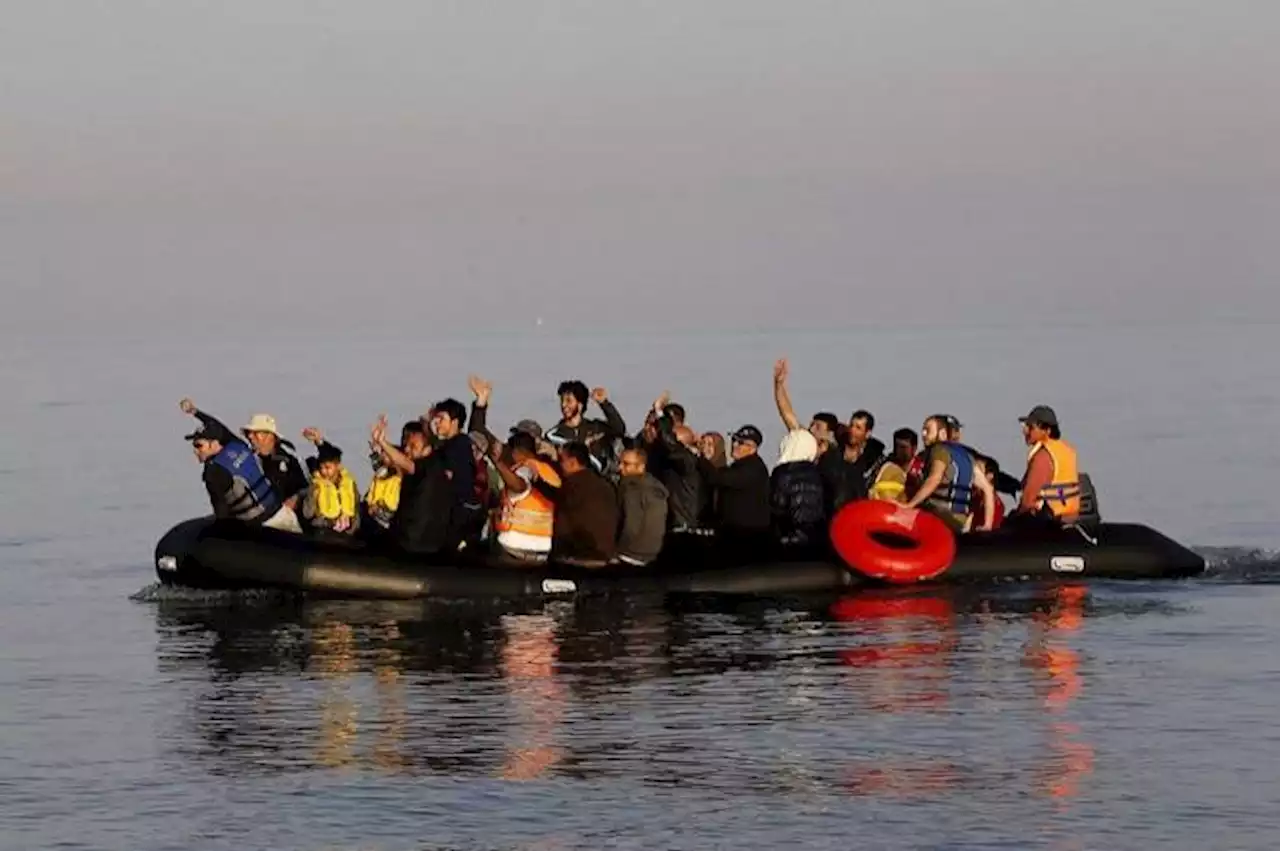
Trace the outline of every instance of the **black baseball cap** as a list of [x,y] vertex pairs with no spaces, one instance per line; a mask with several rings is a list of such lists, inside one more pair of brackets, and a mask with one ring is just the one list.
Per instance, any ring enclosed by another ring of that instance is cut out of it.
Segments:
[[731,434],[731,440],[741,442],[751,442],[758,446],[763,445],[763,436],[761,431],[753,425],[744,425]]
[[1031,409],[1028,415],[1019,418],[1019,421],[1025,423],[1033,423],[1048,427],[1058,427],[1059,423],[1055,412],[1051,407],[1044,405],[1037,405]]
[[318,448],[316,459],[317,463],[323,463],[332,461],[341,462],[342,458],[342,453],[340,449],[327,442],[323,442]]
[[210,428],[202,425],[191,433],[184,436],[184,440],[191,442],[216,440],[220,442],[224,442],[225,438],[220,429]]

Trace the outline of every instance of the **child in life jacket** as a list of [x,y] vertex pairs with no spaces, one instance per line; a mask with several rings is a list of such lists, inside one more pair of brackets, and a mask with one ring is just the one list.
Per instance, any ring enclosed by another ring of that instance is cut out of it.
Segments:
[[325,440],[317,429],[308,428],[303,431],[303,436],[317,445],[317,455],[314,460],[315,467],[303,506],[303,517],[312,529],[342,534],[354,534],[359,526],[359,496],[354,478],[342,463],[342,451]]

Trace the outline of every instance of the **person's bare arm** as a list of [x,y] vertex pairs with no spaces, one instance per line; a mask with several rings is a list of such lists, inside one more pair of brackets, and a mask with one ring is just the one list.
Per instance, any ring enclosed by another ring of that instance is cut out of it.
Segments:
[[1031,513],[1036,509],[1040,491],[1052,482],[1053,472],[1052,461],[1047,450],[1039,450],[1032,456],[1020,497],[1020,501],[1017,511]]
[[928,475],[913,498],[905,504],[907,508],[916,508],[930,497],[937,489],[945,476],[947,465],[946,460],[934,460],[931,465]]
[[389,464],[404,474],[409,475],[415,471],[415,462],[397,447],[390,443],[386,437],[386,430],[387,424],[385,415],[382,415],[372,428],[371,436],[380,453],[385,457]]
[[988,480],[984,470],[980,468],[975,470],[974,477],[974,489],[983,495],[983,514],[977,531],[990,531],[994,525],[995,513],[995,501],[999,498],[992,485]]
[[801,426],[793,407],[786,384],[789,371],[788,364],[785,358],[777,360],[774,370],[774,397],[778,412],[784,424],[788,431],[798,430]]
[[496,470],[501,478],[508,493],[512,495],[524,494],[530,487],[529,481],[522,477],[509,465],[503,461],[500,446],[491,445],[489,456]]

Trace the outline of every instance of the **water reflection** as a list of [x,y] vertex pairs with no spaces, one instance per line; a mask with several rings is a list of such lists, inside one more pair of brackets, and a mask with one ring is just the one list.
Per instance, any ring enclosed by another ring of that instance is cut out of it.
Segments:
[[830,608],[834,620],[850,625],[849,636],[857,645],[839,651],[840,662],[864,674],[854,682],[854,688],[871,712],[892,713],[916,709],[944,710],[948,700],[948,682],[958,642],[955,601],[947,596],[926,596],[885,591],[868,593],[840,600]]
[[435,773],[523,781],[619,778],[737,792],[935,797],[995,787],[1033,792],[1064,803],[1077,796],[1093,771],[1095,752],[1072,709],[1088,696],[1089,668],[1080,655],[1089,620],[1135,603],[1096,604],[1084,589],[1056,588],[995,594],[959,590],[926,594],[889,591],[809,604],[595,600],[530,606],[518,611],[421,603],[319,602],[197,604],[173,599],[157,603],[158,654],[164,672],[187,687],[189,709],[170,743],[218,771],[362,771],[388,775]]
[[[946,713],[955,681],[977,682],[992,674],[992,659],[999,659],[1000,634],[1010,625],[1027,625],[1023,663],[1037,675],[1030,680],[1049,746],[1035,762],[1036,791],[1061,802],[1077,796],[1085,779],[1092,773],[1095,753],[1079,725],[1066,717],[1072,703],[1082,694],[1085,677],[1078,652],[1068,642],[1082,631],[1089,594],[1084,586],[1055,586],[1031,597],[983,598],[964,593],[932,594],[894,590],[866,593],[835,602],[830,609],[833,620],[848,626],[847,638],[854,645],[838,651],[840,662],[858,673],[853,686],[868,711],[885,714],[912,712]],[[864,761],[850,768],[845,786],[853,794],[932,796],[971,780],[977,768],[944,759],[921,759],[913,755],[885,754],[873,761]],[[962,625],[979,642],[975,648],[962,648]],[[999,698],[1007,702],[1007,690]]]
[[1085,608],[1089,597],[1086,587],[1069,585],[1053,589],[1048,608],[1037,612],[1032,620],[1031,634],[1026,657],[1028,665],[1043,675],[1035,679],[1048,720],[1048,740],[1049,756],[1043,764],[1037,786],[1040,793],[1063,801],[1078,796],[1081,784],[1093,771],[1095,749],[1083,736],[1080,726],[1064,717],[1073,702],[1080,698],[1084,688],[1080,656],[1067,642],[1083,628]]
[[503,617],[502,624],[505,637],[502,647],[500,670],[514,705],[513,733],[514,742],[507,746],[501,777],[510,780],[529,780],[540,776],[563,759],[564,753],[557,741],[558,729],[564,718],[566,702],[563,685],[555,676],[558,649],[554,618],[546,615],[514,615]]

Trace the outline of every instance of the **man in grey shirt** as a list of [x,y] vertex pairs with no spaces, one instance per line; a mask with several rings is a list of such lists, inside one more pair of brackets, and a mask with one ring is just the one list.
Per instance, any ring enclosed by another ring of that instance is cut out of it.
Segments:
[[618,491],[621,523],[617,546],[617,561],[624,564],[643,565],[653,561],[661,551],[667,524],[668,491],[660,481],[647,471],[647,452],[638,446],[624,451],[619,460],[620,477]]

